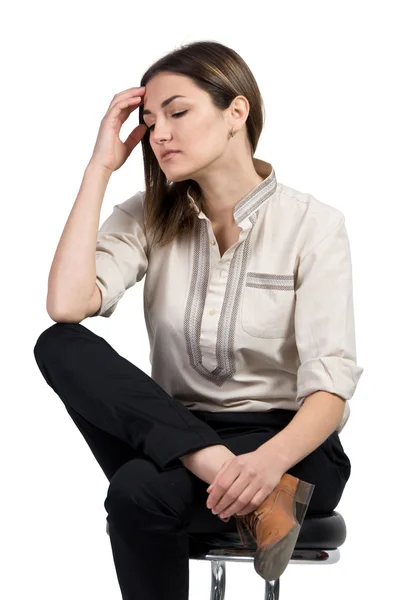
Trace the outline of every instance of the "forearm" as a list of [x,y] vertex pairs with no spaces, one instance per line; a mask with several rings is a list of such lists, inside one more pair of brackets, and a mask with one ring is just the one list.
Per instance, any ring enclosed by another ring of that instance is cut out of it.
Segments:
[[52,320],[74,319],[83,318],[83,313],[94,291],[96,282],[96,247],[101,207],[111,174],[108,170],[93,163],[89,163],[86,168],[79,192],[66,223],[55,253],[48,278],[47,311]]
[[308,396],[289,424],[277,434],[258,448],[257,452],[270,454],[276,456],[285,472],[299,462],[323,443],[337,428],[343,416],[345,400],[334,394],[323,391],[318,391]]

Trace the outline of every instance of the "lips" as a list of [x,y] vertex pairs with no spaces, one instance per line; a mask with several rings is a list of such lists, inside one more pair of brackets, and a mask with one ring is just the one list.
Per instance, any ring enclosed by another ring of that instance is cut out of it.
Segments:
[[173,150],[168,152],[160,158],[162,159],[160,160],[166,160],[173,157],[175,155],[179,153],[181,151]]

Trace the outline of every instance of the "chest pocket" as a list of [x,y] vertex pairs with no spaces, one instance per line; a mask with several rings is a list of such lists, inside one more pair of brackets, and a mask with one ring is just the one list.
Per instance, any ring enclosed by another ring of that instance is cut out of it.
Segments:
[[250,335],[263,338],[287,338],[292,334],[294,327],[294,315],[295,301],[294,278],[293,274],[282,274],[247,272],[242,302],[242,327]]

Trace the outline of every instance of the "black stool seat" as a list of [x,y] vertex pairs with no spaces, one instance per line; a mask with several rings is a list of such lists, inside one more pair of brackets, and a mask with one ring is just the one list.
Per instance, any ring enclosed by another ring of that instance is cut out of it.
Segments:
[[[245,532],[248,546],[242,544],[238,531],[221,533],[203,532],[197,533],[199,526],[194,517],[188,529],[189,551],[189,559],[206,560],[211,561],[211,585],[210,600],[224,600],[226,585],[226,561],[254,561],[256,545],[249,532]],[[289,562],[313,564],[331,564],[338,562],[340,554],[339,548],[344,542],[346,538],[346,527],[343,517],[334,510],[331,514],[315,515],[307,516],[303,522],[297,542]],[[265,599],[270,600],[279,600],[280,594],[280,579],[273,581],[265,581]],[[203,513],[200,517],[200,528],[203,529]],[[106,520],[106,530],[109,535],[109,524]]]
[[[342,545],[346,538],[346,526],[343,518],[338,512],[334,511],[330,514],[324,515],[313,515],[306,517],[302,525],[295,549],[315,549],[324,550],[335,549]],[[206,553],[210,550],[224,549],[226,548],[230,549],[256,551],[256,545],[249,533],[245,531],[247,540],[249,544],[247,547],[243,546],[238,532],[214,533],[197,533],[189,531],[189,549],[191,558],[196,558]]]

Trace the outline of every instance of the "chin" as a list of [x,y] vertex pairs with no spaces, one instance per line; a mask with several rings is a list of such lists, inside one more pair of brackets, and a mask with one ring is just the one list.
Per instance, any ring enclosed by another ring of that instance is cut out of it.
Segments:
[[174,183],[182,182],[187,180],[191,178],[187,175],[182,175],[180,176],[174,176],[168,181],[172,181]]
[[[181,182],[191,178],[190,174],[182,171],[183,170],[179,170],[175,174],[171,168],[169,173],[163,171],[166,177],[169,181],[177,183],[177,182]],[[177,171],[177,169],[174,170]]]

